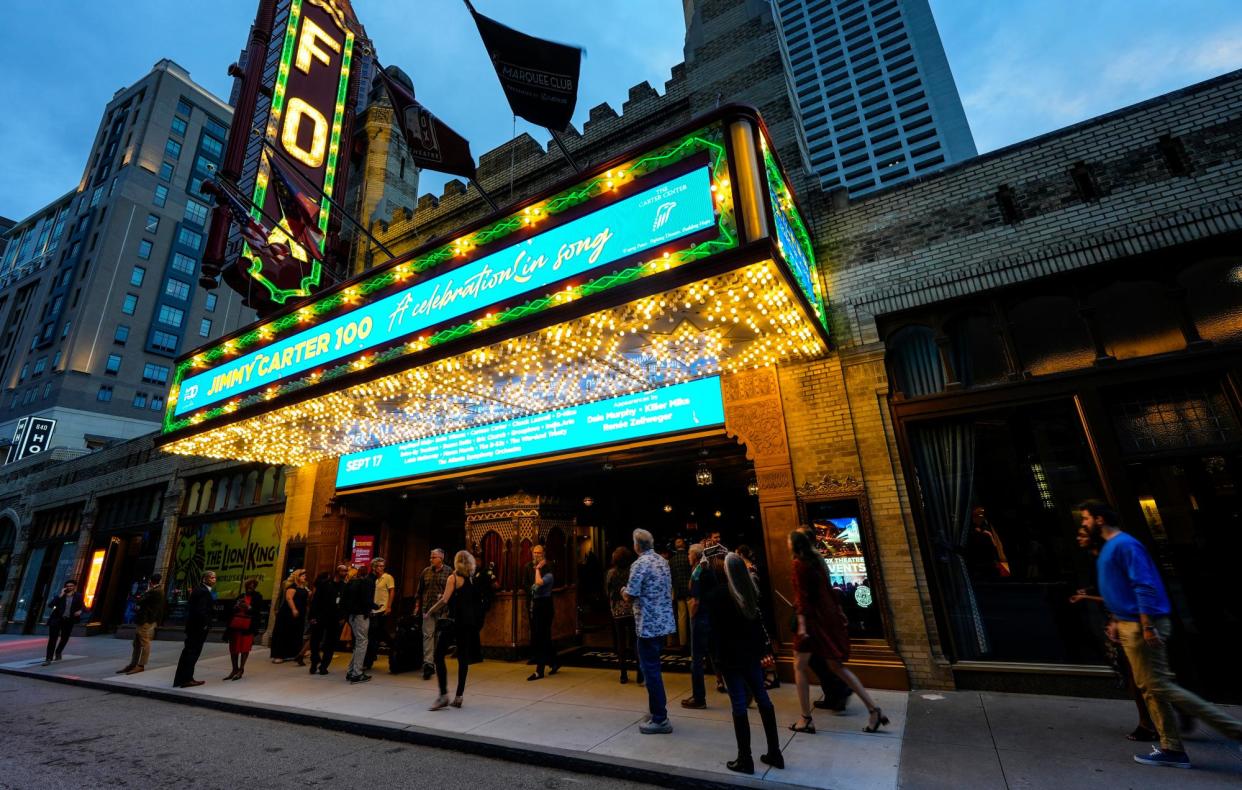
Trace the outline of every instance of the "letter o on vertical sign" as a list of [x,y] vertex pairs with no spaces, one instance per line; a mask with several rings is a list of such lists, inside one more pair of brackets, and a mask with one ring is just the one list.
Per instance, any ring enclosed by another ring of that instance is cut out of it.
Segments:
[[[329,124],[324,115],[318,110],[299,97],[292,97],[289,101],[283,120],[281,139],[284,149],[294,158],[310,167],[319,167],[323,162],[327,147]],[[304,119],[314,124],[310,149],[301,148],[298,141],[299,132]]]

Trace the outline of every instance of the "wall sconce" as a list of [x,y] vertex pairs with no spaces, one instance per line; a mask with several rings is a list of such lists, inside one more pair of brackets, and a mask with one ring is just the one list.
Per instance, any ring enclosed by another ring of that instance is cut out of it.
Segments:
[[713,474],[705,462],[701,461],[695,474],[696,483],[700,486],[710,486],[713,482]]
[[750,496],[758,496],[759,492],[759,486],[756,479],[752,478],[749,482],[747,486],[747,491]]

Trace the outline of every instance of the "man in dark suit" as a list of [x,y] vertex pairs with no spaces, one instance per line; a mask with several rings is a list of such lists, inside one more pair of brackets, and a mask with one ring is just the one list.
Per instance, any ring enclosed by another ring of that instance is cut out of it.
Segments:
[[70,580],[65,582],[61,593],[52,600],[49,606],[52,610],[48,620],[49,635],[45,660],[42,665],[49,665],[55,660],[61,660],[63,651],[70,637],[73,627],[80,621],[84,608],[83,598],[77,591],[77,585],[75,581]]
[[212,590],[216,582],[216,574],[210,570],[203,574],[201,582],[191,593],[188,602],[185,643],[178,662],[173,685],[177,688],[201,686],[205,682],[194,679],[194,671],[196,663],[199,658],[210,628],[214,609],[214,596]]

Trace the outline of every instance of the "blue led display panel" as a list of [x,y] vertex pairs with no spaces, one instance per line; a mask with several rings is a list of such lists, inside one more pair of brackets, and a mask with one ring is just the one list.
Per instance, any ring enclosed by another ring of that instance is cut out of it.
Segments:
[[338,460],[337,489],[454,471],[465,468],[502,463],[551,454],[724,425],[724,409],[719,375],[622,396],[478,427],[345,455]]

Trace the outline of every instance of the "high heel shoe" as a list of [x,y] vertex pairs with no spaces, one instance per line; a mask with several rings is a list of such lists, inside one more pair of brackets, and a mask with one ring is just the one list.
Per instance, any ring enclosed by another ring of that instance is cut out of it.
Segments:
[[[815,734],[816,730],[811,716],[804,715],[800,717],[799,721],[789,726],[789,729],[797,733]],[[799,726],[805,720],[805,725]]]
[[463,696],[456,696],[452,702],[450,703],[452,707],[460,709],[463,704]]
[[869,711],[870,717],[870,723],[862,729],[867,733],[874,733],[878,732],[880,728],[889,724],[890,722],[887,716],[884,715],[879,707],[875,707]]
[[449,704],[449,700],[447,695],[439,695],[435,702],[429,709],[431,711],[437,711],[446,708]]
[[238,670],[233,670],[230,674],[221,679],[224,681],[229,681],[234,680],[238,673]]

